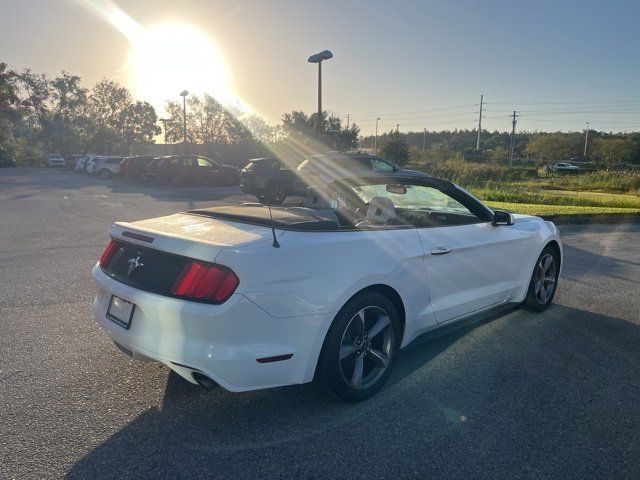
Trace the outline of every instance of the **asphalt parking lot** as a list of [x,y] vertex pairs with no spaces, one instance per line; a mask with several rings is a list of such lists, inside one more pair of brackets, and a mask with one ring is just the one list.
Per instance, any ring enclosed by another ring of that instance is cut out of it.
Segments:
[[640,469],[640,225],[563,227],[566,265],[555,305],[541,315],[519,310],[456,331],[404,351],[387,387],[371,400],[352,406],[329,399],[313,384],[237,394],[218,389],[208,392],[185,382],[161,365],[133,362],[115,349],[93,320],[90,270],[107,242],[106,231],[114,220],[135,220],[213,204],[251,200],[234,187],[166,189],[60,171],[17,168],[0,171],[0,478],[327,478],[560,478],[565,479],[638,478]]

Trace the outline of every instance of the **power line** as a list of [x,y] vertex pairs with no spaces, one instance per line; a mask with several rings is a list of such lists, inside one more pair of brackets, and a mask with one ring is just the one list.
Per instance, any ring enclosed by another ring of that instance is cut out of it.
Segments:
[[401,115],[407,115],[436,112],[452,110],[463,108],[474,107],[479,104],[466,104],[464,105],[450,106],[441,108],[422,110],[413,111],[395,112],[384,113],[384,112],[352,114],[352,117],[355,118],[377,116],[383,116],[385,117]]

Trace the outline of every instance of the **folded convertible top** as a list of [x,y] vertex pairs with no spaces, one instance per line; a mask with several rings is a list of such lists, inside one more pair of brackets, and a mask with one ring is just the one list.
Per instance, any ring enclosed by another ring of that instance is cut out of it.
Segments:
[[190,210],[186,214],[205,216],[222,220],[232,221],[270,227],[287,230],[308,231],[326,231],[337,230],[340,226],[338,221],[324,216],[312,209],[303,207],[271,207],[272,222],[268,206],[264,205],[233,205]]

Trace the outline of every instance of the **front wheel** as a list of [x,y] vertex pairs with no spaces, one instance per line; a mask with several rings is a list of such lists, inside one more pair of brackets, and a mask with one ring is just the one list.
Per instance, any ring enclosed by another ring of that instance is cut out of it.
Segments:
[[539,312],[545,310],[552,302],[556,291],[559,274],[559,260],[556,251],[551,247],[547,245],[538,258],[532,274],[526,299],[525,304],[528,309]]
[[358,296],[349,302],[337,315],[327,334],[319,362],[319,371],[325,386],[333,395],[347,402],[359,402],[374,395],[384,384],[390,373],[395,361],[400,340],[400,317],[392,302],[384,295],[374,292],[369,292]]

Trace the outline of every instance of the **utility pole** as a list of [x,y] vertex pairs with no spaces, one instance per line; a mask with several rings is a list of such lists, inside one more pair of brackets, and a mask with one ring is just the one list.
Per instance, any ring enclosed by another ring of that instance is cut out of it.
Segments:
[[378,131],[378,125],[380,118],[381,117],[377,117],[376,120],[375,132],[374,145],[374,154],[377,155],[378,149],[377,150]]
[[347,120],[346,127],[347,131],[349,129],[350,119],[350,114],[347,114]]
[[183,141],[184,155],[186,156],[188,152],[187,149],[187,128],[186,105],[186,98],[189,94],[188,90],[183,90],[180,94],[183,98]]
[[168,155],[167,135],[167,122],[169,122],[169,119],[164,118],[160,118],[159,120],[163,125],[164,132],[165,156]]
[[512,128],[510,144],[509,165],[509,169],[513,168],[512,167],[513,160],[514,154],[515,136],[515,132],[517,121],[517,116],[516,111],[513,111],[512,118]]
[[397,124],[396,127],[396,133],[399,133],[399,124]]
[[483,101],[483,95],[481,95],[479,113],[478,126],[477,137],[476,150],[480,150],[480,142],[482,125],[481,123],[482,119]]
[[426,139],[426,128],[424,128],[423,131],[422,151],[424,152],[425,151]]
[[590,126],[589,122],[586,122],[585,139],[583,155],[585,162],[586,160],[588,143],[588,138]]

